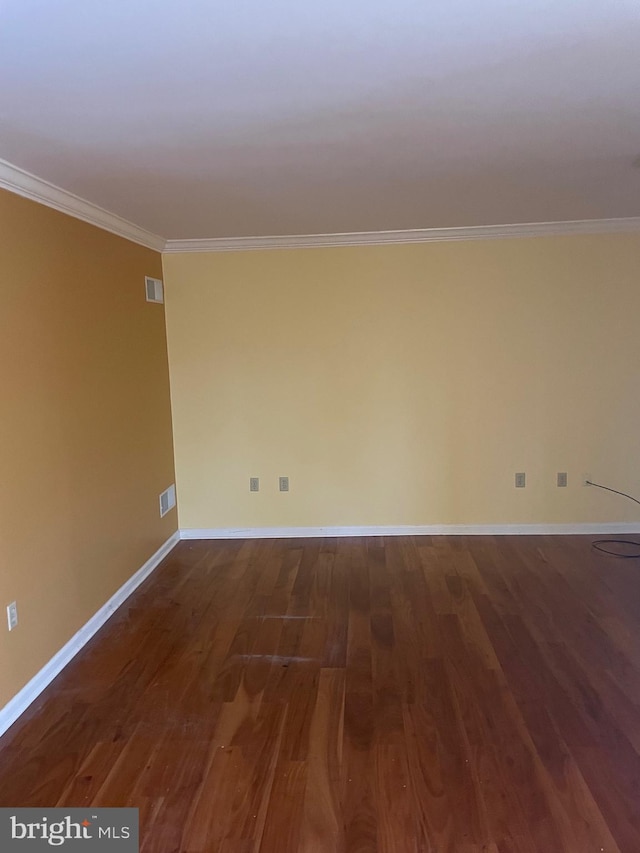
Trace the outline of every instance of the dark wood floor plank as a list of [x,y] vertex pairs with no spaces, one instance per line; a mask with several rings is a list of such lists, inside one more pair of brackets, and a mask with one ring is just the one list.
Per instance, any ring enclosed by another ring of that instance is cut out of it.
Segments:
[[465,536],[182,542],[0,741],[0,806],[138,806],[143,853],[578,853],[639,853],[640,841],[640,572],[632,561],[611,559],[591,550],[589,537],[469,537]]
[[300,841],[304,812],[304,806],[308,767],[306,762],[281,760],[277,765],[271,794],[270,807],[267,813],[265,825],[259,850],[268,853],[272,851],[282,851],[282,853],[296,853],[300,848]]
[[408,763],[415,810],[420,829],[419,837],[431,850],[455,851],[459,842],[472,843],[483,833],[483,804],[476,796],[468,762],[469,749],[460,722],[445,665],[442,661],[431,659],[424,662],[430,697],[429,703],[414,703],[405,705],[405,726]]
[[344,668],[346,664],[347,638],[349,613],[349,576],[350,554],[346,548],[342,546],[336,548],[336,552],[331,564],[327,592],[327,605],[326,626],[327,630],[323,662],[323,667],[339,667]]
[[406,747],[402,741],[395,743],[377,743],[375,750],[375,793],[378,847],[386,853],[418,853],[423,845],[419,831],[418,815],[414,807]]
[[322,853],[339,853],[345,845],[340,792],[343,742],[344,694],[344,673],[341,669],[321,669],[315,706],[310,731],[307,765],[307,781],[299,842],[300,850]]

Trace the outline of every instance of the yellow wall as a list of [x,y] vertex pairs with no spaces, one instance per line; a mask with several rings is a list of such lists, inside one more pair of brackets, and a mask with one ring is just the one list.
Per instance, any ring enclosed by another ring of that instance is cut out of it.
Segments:
[[[160,520],[157,495],[174,481],[172,438],[163,306],[147,304],[144,292],[144,274],[161,276],[161,255],[15,195],[0,190],[0,382],[2,409],[0,420],[0,656],[0,707],[11,698],[169,537],[178,525],[175,510]],[[4,607],[15,599],[18,605],[19,627],[8,633]]]
[[[164,255],[168,333],[180,523],[185,528],[345,525],[555,523],[638,520],[637,504],[580,484],[584,472],[615,488],[640,493],[640,277],[640,240],[637,235],[597,235],[372,247]],[[290,476],[290,494],[277,492],[277,476]],[[527,488],[514,489],[514,472],[527,472]],[[555,487],[557,471],[569,472],[569,488]],[[248,477],[261,476],[260,494],[248,492]]]

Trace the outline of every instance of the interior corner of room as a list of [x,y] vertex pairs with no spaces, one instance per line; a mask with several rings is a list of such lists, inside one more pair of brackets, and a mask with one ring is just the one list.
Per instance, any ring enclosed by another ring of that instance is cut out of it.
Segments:
[[[368,532],[542,531],[634,528],[638,518],[633,505],[583,486],[584,472],[632,493],[640,477],[636,444],[640,415],[635,386],[640,347],[638,331],[640,240],[637,234],[598,234],[399,245],[162,254],[4,190],[0,194],[3,271],[2,385],[2,591],[7,603],[17,601],[20,623],[1,643],[0,702],[8,702],[179,529],[176,509],[160,517],[157,496],[175,481],[182,536],[281,535]],[[144,277],[164,279],[165,305],[145,300]],[[526,473],[526,488],[514,489],[514,472]],[[566,488],[557,488],[558,471],[567,473]]]

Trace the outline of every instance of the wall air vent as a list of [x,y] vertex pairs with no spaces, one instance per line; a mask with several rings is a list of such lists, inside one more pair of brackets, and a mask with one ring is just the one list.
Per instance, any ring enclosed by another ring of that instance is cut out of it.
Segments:
[[162,517],[167,514],[170,510],[176,506],[176,496],[175,485],[172,484],[170,487],[160,494],[159,498],[160,508],[160,516]]
[[146,299],[149,302],[160,303],[164,303],[163,284],[162,280],[160,280],[147,276],[145,277]]

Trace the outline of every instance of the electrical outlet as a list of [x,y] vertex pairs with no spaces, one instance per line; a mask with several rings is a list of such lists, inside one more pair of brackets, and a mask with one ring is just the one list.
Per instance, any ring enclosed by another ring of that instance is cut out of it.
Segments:
[[526,484],[526,476],[524,472],[520,472],[515,474],[515,488],[524,488]]
[[567,472],[557,472],[557,487],[567,487],[568,483],[568,477]]
[[250,492],[258,492],[259,490],[259,478],[257,477],[250,477]]
[[7,612],[8,630],[11,631],[17,627],[18,623],[17,603],[14,601],[7,606]]
[[282,492],[289,492],[289,478],[286,476],[280,476],[279,479],[279,490]]

